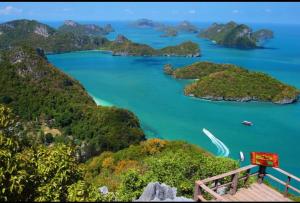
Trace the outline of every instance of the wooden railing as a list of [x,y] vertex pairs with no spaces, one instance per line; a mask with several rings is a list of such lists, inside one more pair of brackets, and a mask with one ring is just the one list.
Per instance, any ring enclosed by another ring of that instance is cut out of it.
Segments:
[[[266,176],[279,183],[285,186],[284,196],[288,196],[288,188],[300,194],[300,190],[290,185],[291,179],[295,180],[300,183],[300,178],[297,177],[279,168],[272,168],[275,170],[288,177],[286,182],[281,180],[266,172],[266,166],[249,165],[220,175],[219,175],[202,180],[195,181],[194,200],[197,201],[208,201],[204,197],[205,192],[209,194],[217,201],[226,201],[221,195],[216,192],[218,188],[222,187],[229,186],[229,194],[233,195],[237,192],[238,184],[241,180],[244,187],[247,182],[250,176],[257,176],[257,181],[259,184],[263,182]],[[220,181],[226,177],[230,176],[231,178],[230,182],[225,183],[219,185]],[[259,167],[257,171],[251,173],[251,170],[257,167]],[[243,172],[245,174],[240,177]],[[210,183],[210,186],[206,185]]]

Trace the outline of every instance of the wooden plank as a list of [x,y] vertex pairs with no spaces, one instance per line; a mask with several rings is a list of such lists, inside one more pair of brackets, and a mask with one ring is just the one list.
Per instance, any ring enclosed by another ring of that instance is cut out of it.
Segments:
[[222,174],[212,177],[202,180],[203,183],[205,183],[216,180],[217,179],[221,179],[228,176],[238,173],[245,171],[249,169],[251,169],[255,167],[257,167],[257,165],[249,165],[229,172]]
[[289,198],[285,197],[283,197],[285,196],[276,190],[264,184],[263,183],[262,187],[265,187],[267,190],[272,191],[273,195],[275,195],[273,194],[279,195],[279,199],[281,199],[283,201],[291,201]]
[[263,202],[264,201],[276,201],[282,199],[282,196],[275,194],[272,192],[270,194],[270,191],[265,189],[259,185],[260,186],[256,187],[260,189],[256,189],[257,195],[259,195]]
[[[283,181],[277,178],[270,174],[268,174],[266,175],[275,181],[285,186],[286,186],[286,183]],[[300,190],[290,185],[287,185],[287,187],[288,187],[296,192],[300,194]]]
[[300,178],[299,178],[294,175],[283,170],[279,168],[272,167],[273,169],[287,176],[288,176],[297,181],[300,182]]
[[260,184],[262,185],[260,186],[264,192],[268,194],[268,196],[273,198],[273,202],[274,200],[277,201],[285,201],[288,199],[285,197],[280,193],[274,189],[271,188],[264,184]]
[[247,189],[247,193],[248,191],[250,195],[251,194],[255,199],[255,201],[270,201],[270,199],[266,197],[266,196],[262,194],[263,193],[254,187],[250,187]]

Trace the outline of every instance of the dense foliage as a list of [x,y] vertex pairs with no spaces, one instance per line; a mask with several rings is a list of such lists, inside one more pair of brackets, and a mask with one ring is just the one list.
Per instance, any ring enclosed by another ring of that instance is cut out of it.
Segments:
[[254,100],[263,101],[270,101],[276,103],[292,103],[298,99],[299,91],[294,87],[282,83],[274,78],[271,77],[266,74],[257,72],[252,72],[237,66],[229,64],[217,64],[209,62],[197,62],[193,64],[182,68],[173,69],[170,65],[166,65],[164,69],[164,73],[171,75],[176,78],[189,79],[198,79],[198,80],[186,86],[184,91],[186,95],[191,95],[197,97],[214,100],[223,100],[246,101]]
[[57,144],[49,146],[41,145],[36,145],[29,147],[24,145],[20,142],[17,134],[8,132],[12,131],[17,132],[16,123],[18,119],[9,108],[0,104],[0,189],[0,200],[3,201],[86,201],[106,201],[111,200],[113,196],[110,194],[106,195],[102,195],[97,191],[95,187],[83,180],[83,171],[81,167],[78,167],[78,161],[76,160],[74,148],[63,144]]
[[244,24],[238,24],[232,21],[226,24],[219,24],[215,23],[205,30],[204,30],[198,35],[199,37],[208,38],[208,39],[213,40],[218,44],[228,47],[231,47],[245,49],[257,48],[258,46],[257,42],[267,39],[269,39],[273,37],[273,32],[269,30],[265,29],[259,30],[255,32],[253,32],[251,28]]
[[174,69],[171,72],[169,69],[169,74],[170,74],[174,77],[180,79],[198,79],[208,75],[215,72],[222,71],[230,67],[233,67],[233,65],[227,64],[218,64],[210,62],[205,61],[203,62],[197,62],[187,66]]
[[238,162],[228,158],[215,157],[196,146],[188,144],[184,142],[176,141],[165,141],[157,139],[151,139],[142,142],[138,145],[131,146],[115,153],[107,152],[103,153],[99,156],[93,158],[85,164],[86,176],[85,178],[88,183],[99,185],[107,185],[110,191],[116,193],[120,200],[126,201],[130,201],[139,197],[143,191],[144,187],[151,181],[157,181],[162,182],[177,188],[178,194],[188,197],[192,197],[193,193],[194,185],[195,180],[202,179],[219,174],[238,167]]
[[160,49],[159,51],[162,55],[166,55],[183,56],[200,56],[200,49],[198,44],[190,41],[185,41],[187,42],[184,42],[175,46],[170,46]]
[[[15,48],[2,54],[2,60],[0,64],[0,83],[2,88],[0,90],[0,103],[4,103],[11,107],[15,113],[25,120],[30,121],[38,121],[37,123],[45,125],[51,128],[55,128],[62,132],[62,136],[57,136],[53,139],[58,142],[73,142],[77,145],[81,145],[82,155],[87,157],[104,150],[118,150],[128,146],[132,143],[136,143],[144,139],[144,135],[138,120],[134,114],[126,110],[113,107],[107,107],[97,106],[93,100],[86,92],[79,82],[66,75],[47,62],[43,55],[37,54],[36,50],[26,47]],[[41,125],[37,125],[37,129],[41,129]]]

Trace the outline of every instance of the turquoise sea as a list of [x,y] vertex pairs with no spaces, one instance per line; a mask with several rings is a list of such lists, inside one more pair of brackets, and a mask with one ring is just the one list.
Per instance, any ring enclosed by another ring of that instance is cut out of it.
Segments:
[[[221,63],[231,63],[242,66],[250,70],[265,72],[282,81],[300,88],[300,25],[266,24],[250,24],[255,30],[259,28],[268,28],[274,31],[275,38],[265,43],[266,49],[244,50],[225,48],[218,46],[207,40],[198,38],[193,34],[182,34],[174,38],[159,38],[160,32],[150,29],[138,29],[130,27],[127,22],[110,22],[116,31],[107,37],[114,40],[117,34],[122,34],[133,41],[147,44],[157,48],[177,44],[184,41],[189,40],[199,43],[203,56],[199,58],[167,57],[135,57],[113,56],[108,53],[97,51],[86,51],[52,55],[48,55],[48,60],[61,70],[79,80],[100,105],[112,105],[133,111],[138,117],[148,137],[157,137],[170,140],[184,140],[190,143],[195,144],[219,156],[223,156],[229,153],[229,157],[238,159],[240,150],[245,153],[245,165],[250,163],[249,155],[250,151],[258,151],[279,153],[279,167],[300,177],[300,102],[288,105],[278,105],[270,103],[254,102],[243,103],[233,102],[215,102],[202,100],[184,96],[183,91],[184,85],[192,81],[173,79],[163,74],[163,65],[169,63],[176,67],[180,67],[198,61],[211,61]],[[203,127],[207,129],[218,139],[223,142],[224,147],[213,138],[209,139],[202,131]],[[250,127],[240,124],[244,120],[252,121],[254,125]],[[201,28],[207,27],[210,23],[195,23]],[[52,22],[47,24],[56,26],[60,24]],[[103,25],[104,22],[98,24]]]

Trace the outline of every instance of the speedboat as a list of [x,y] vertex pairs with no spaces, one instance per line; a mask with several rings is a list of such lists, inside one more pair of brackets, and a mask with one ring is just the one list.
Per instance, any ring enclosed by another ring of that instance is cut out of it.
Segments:
[[252,122],[248,121],[244,121],[241,123],[248,126],[252,126],[254,124]]

